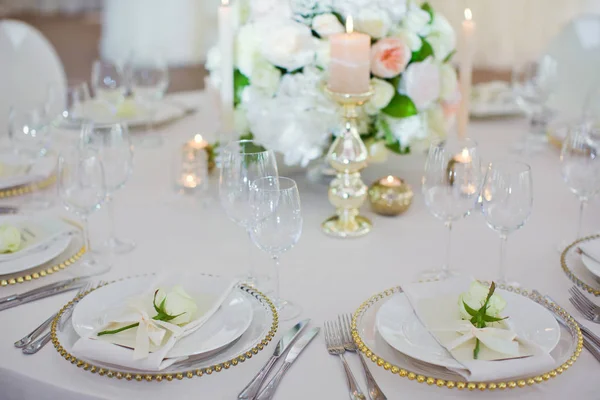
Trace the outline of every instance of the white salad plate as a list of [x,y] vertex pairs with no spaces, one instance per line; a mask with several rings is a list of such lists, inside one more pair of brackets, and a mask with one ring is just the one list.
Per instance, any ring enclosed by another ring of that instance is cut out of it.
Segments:
[[[465,368],[456,361],[443,346],[441,346],[421,322],[416,314],[407,297],[404,293],[397,293],[382,305],[376,316],[376,328],[383,339],[396,350],[417,360],[431,364],[448,368]],[[549,311],[535,302],[521,295],[498,289],[497,292],[506,300],[507,305],[501,315],[509,316],[517,335],[535,343],[548,352],[555,348],[560,339],[560,331],[558,323]]]
[[[173,287],[179,285],[196,301],[199,310],[193,319],[200,318],[214,300],[220,296],[230,283],[226,279],[197,274],[188,276],[171,276],[167,277],[147,276],[137,277],[113,283],[95,290],[81,300],[74,309],[72,317],[72,325],[75,332],[81,337],[91,337],[109,321],[120,315],[128,300],[140,296],[146,296],[151,303],[155,289],[162,288],[168,292]],[[253,301],[239,289],[234,289],[216,313],[199,329],[178,341],[168,354],[167,358],[209,355],[232,344],[243,335],[253,321]],[[123,340],[128,341],[133,345],[135,338],[135,330],[130,330],[119,334]]]
[[17,186],[26,185],[46,179],[55,171],[57,161],[55,156],[48,155],[33,162],[33,163],[14,153],[5,152],[0,154],[0,190],[12,188]]
[[[23,249],[23,255],[19,257],[19,251],[11,254],[9,259],[4,260],[0,260],[0,275],[5,275],[25,271],[40,266],[61,255],[70,245],[73,236],[63,234],[48,242],[44,242],[43,238],[34,248],[27,248]],[[36,217],[15,215],[13,216],[4,216],[0,217],[0,225],[7,224],[17,226],[21,223]]]

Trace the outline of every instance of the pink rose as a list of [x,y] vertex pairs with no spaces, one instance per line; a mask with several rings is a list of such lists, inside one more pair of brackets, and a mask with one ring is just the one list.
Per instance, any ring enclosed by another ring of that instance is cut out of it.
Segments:
[[397,38],[385,38],[376,42],[371,49],[371,70],[374,75],[381,78],[391,78],[396,76],[403,72],[411,59],[412,54],[407,44]]
[[400,92],[411,98],[418,110],[422,110],[426,109],[436,101],[440,97],[441,79],[439,66],[431,61],[431,57],[424,61],[410,64],[403,74],[400,84]]

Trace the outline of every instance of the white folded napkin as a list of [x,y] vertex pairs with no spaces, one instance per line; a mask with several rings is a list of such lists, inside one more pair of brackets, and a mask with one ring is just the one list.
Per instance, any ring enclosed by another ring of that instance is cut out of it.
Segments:
[[587,256],[591,258],[595,261],[599,263],[600,263],[600,242],[596,241],[589,241],[579,244],[579,247],[582,252],[583,253]]
[[[150,352],[147,357],[139,359],[134,358],[134,350],[110,342],[112,335],[103,335],[101,340],[95,335],[80,338],[73,347],[72,354],[85,359],[90,359],[110,364],[139,370],[154,371],[160,371],[179,361],[184,360],[188,357],[167,358],[169,352],[179,339],[187,336],[201,328],[217,311],[229,296],[232,291],[238,286],[239,282],[235,281],[229,285],[225,291],[214,302],[206,312],[198,318],[181,327],[160,321],[147,321],[151,324],[144,324],[144,320],[140,322],[141,329],[137,328],[137,336],[139,337],[147,334],[146,343]],[[153,324],[157,322],[171,332],[167,342],[160,346],[150,350],[150,341],[161,338],[152,337],[159,332]],[[97,328],[96,332],[103,330],[104,325]],[[145,321],[149,319],[148,315],[143,315]]]
[[[458,305],[458,298],[460,294],[468,291],[472,278],[459,277],[437,282],[415,283],[404,285],[403,289],[420,320],[433,336],[464,368],[457,369],[449,368],[469,381],[490,381],[528,375],[534,375],[552,369],[554,361],[550,354],[536,344],[516,335],[509,317],[505,322],[507,330],[499,330],[503,327],[497,324],[483,329],[478,330],[468,321],[461,321]],[[473,359],[474,339],[467,342],[463,340],[474,338],[471,334],[475,335],[492,347],[506,350],[501,354],[492,350],[487,346],[482,345],[478,359]],[[514,337],[519,344],[508,351],[504,342],[510,337]],[[456,330],[463,332],[468,336],[463,338]],[[511,358],[510,352],[513,357],[518,355],[523,358]]]
[[15,252],[11,253],[0,254],[0,262],[8,262],[40,250],[49,245],[60,237],[76,232],[77,228],[63,220],[58,218],[29,218],[27,219],[17,220],[13,222],[9,220],[7,223],[16,227],[21,233],[21,242],[20,249]]

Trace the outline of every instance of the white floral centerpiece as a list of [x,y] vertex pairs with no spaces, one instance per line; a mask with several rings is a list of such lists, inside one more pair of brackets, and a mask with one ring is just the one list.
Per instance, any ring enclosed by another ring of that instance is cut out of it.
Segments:
[[[411,147],[428,139],[432,135],[444,135],[457,109],[460,99],[455,69],[449,64],[455,48],[455,33],[445,17],[435,12],[428,3],[418,4],[412,0],[268,0],[236,0],[233,4],[237,15],[234,58],[235,128],[241,137],[254,139],[283,154],[285,164],[306,166],[309,162],[322,156],[329,146],[339,124],[337,105],[322,92],[321,83],[327,79],[329,63],[329,35],[345,31],[343,23],[350,14],[353,18],[355,30],[369,35],[372,39],[371,58],[371,75],[375,96],[363,107],[360,132],[373,161],[385,161],[387,149],[400,154],[408,153]],[[215,47],[209,51],[206,66],[210,73],[209,81],[216,89],[221,85],[219,49]]]

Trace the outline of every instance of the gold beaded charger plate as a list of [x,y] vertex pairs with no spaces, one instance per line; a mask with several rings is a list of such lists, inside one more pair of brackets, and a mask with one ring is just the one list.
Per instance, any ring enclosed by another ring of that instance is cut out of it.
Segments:
[[33,163],[27,161],[12,153],[0,153],[0,198],[6,198],[25,195],[35,191],[44,189],[55,183],[56,179],[56,156],[53,154],[49,154]]
[[[54,347],[63,358],[80,368],[86,371],[111,378],[141,381],[158,381],[188,378],[207,375],[229,369],[246,361],[265,348],[274,337],[278,327],[278,316],[274,305],[264,294],[242,283],[238,289],[242,295],[251,301],[253,316],[251,324],[237,340],[225,348],[199,357],[192,357],[174,364],[160,372],[138,370],[122,367],[72,355],[71,351],[76,341],[80,338],[65,314],[77,302],[99,288],[93,288],[82,294],[64,306],[58,313],[51,326],[51,336]],[[216,277],[207,273],[206,277]],[[125,278],[134,279],[139,277]],[[109,283],[121,282],[122,280]]]
[[[77,233],[67,238],[59,238],[60,241],[69,239],[69,243],[64,250],[57,256],[53,258],[26,270],[4,275],[0,275],[0,287],[33,282],[37,281],[43,278],[51,276],[72,266],[84,255],[86,251],[82,236],[78,231]],[[73,222],[66,220],[68,222],[77,226]],[[62,245],[58,241],[56,245]]]
[[550,354],[554,359],[556,364],[553,369],[537,376],[526,376],[516,377],[506,381],[468,382],[461,376],[445,368],[420,361],[401,353],[393,348],[381,337],[376,327],[376,316],[382,305],[394,295],[402,292],[401,287],[395,287],[374,295],[362,304],[354,313],[352,323],[352,335],[360,351],[373,362],[380,367],[402,378],[439,387],[475,390],[490,390],[523,387],[543,382],[563,373],[576,361],[582,350],[583,339],[578,326],[571,316],[563,309],[554,304],[547,301],[534,292],[509,286],[499,285],[500,288],[531,299],[552,312],[561,315],[567,327],[561,325],[560,340]]
[[585,264],[579,251],[579,245],[585,243],[600,240],[600,233],[582,238],[574,242],[565,248],[561,255],[561,266],[566,275],[580,288],[597,297],[600,296],[600,278],[593,274]]

